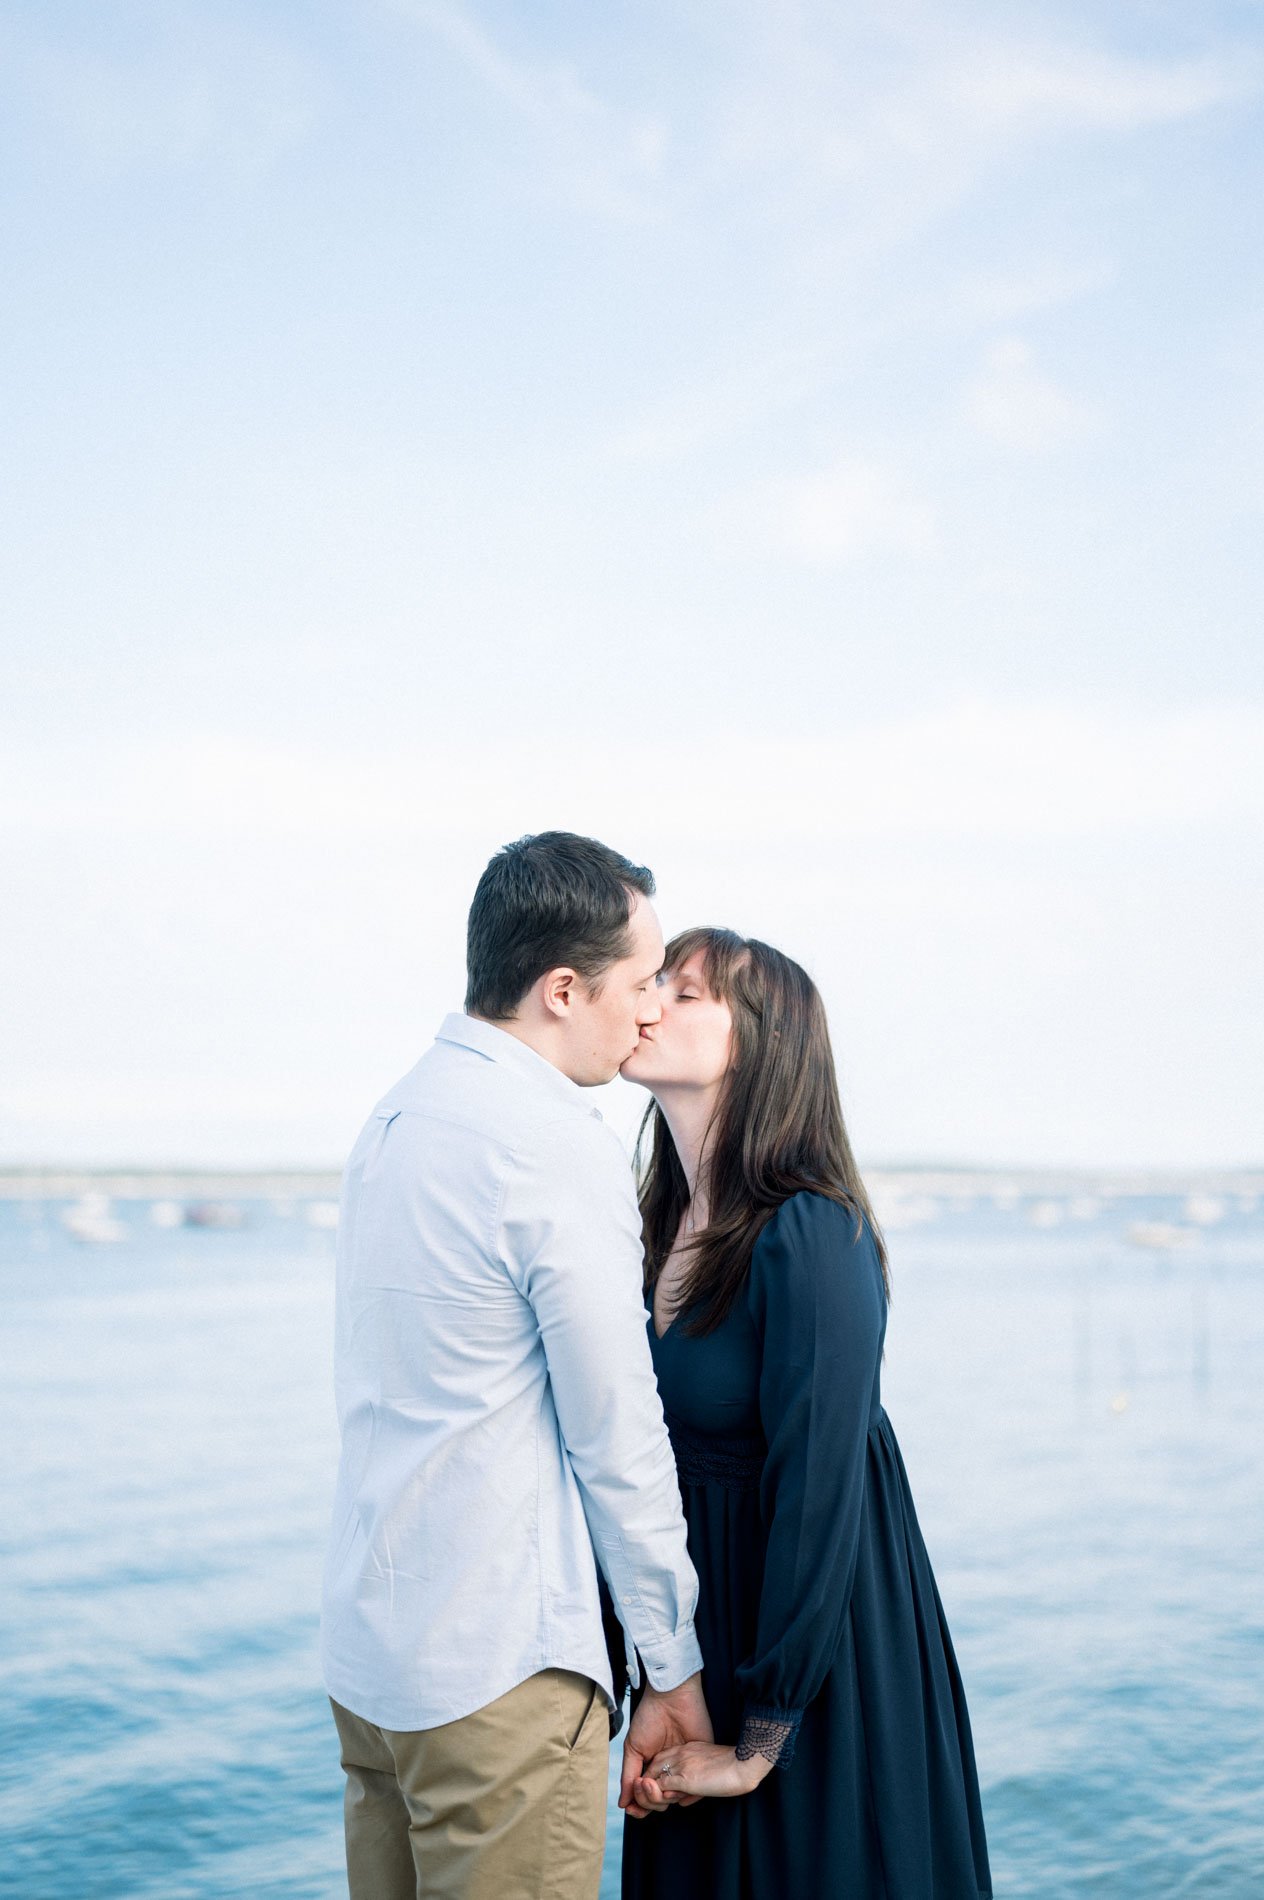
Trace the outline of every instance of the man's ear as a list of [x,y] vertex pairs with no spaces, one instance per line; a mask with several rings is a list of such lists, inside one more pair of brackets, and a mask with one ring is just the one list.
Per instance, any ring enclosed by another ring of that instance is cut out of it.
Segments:
[[546,1010],[555,1017],[565,1017],[569,1015],[578,983],[577,972],[566,966],[560,966],[545,975],[541,982],[541,999]]

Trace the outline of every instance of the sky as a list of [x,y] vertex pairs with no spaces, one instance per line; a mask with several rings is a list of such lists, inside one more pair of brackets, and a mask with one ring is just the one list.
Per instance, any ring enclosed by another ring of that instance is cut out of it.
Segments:
[[[1264,20],[1257,5],[717,5],[195,4],[43,4],[0,20],[0,1162],[338,1164],[366,1113],[462,999],[464,918],[481,867],[503,841],[553,825],[596,834],[656,872],[664,929],[714,921],[769,939],[807,965],[827,998],[850,1131],[862,1161],[1208,1168],[1264,1161],[1264,243]],[[645,1097],[616,1083],[601,1106],[626,1131]]]

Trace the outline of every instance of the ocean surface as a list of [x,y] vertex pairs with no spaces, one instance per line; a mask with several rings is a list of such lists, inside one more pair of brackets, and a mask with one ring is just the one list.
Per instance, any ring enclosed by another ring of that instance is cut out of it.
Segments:
[[[895,1291],[883,1384],[958,1651],[973,1721],[997,1895],[1042,1900],[1264,1896],[1264,1205],[1257,1180],[1202,1193],[1127,1193],[1103,1183],[1036,1195],[994,1176],[983,1193],[963,1182],[885,1191]],[[325,1202],[244,1198],[188,1227],[181,1202],[0,1199],[0,1297],[3,1303],[0,1496],[0,1894],[71,1899],[327,1900],[345,1892],[341,1864],[341,1775],[316,1665],[317,1594],[336,1447],[329,1370],[333,1237]],[[616,1894],[619,1821],[612,1812],[604,1894]]]

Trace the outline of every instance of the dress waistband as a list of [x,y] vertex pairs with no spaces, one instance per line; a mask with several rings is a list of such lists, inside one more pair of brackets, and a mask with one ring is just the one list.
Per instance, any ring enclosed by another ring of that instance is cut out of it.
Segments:
[[741,1436],[717,1437],[696,1432],[668,1413],[666,1419],[680,1482],[693,1485],[714,1484],[737,1490],[758,1490],[766,1455],[766,1447],[761,1437]]

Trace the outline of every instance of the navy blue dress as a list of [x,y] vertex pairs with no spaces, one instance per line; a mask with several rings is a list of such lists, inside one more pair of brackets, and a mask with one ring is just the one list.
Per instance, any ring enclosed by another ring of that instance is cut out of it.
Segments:
[[661,1341],[648,1325],[658,1382],[676,1455],[690,1551],[701,1585],[696,1627],[704,1659],[703,1687],[718,1741],[760,1747],[779,1762],[754,1792],[624,1823],[623,1900],[978,1900],[992,1891],[971,1735],[960,1677],[895,1437],[880,1401],[879,1376],[887,1306],[873,1237],[846,1208],[806,1191],[786,1200],[758,1237],[745,1294],[714,1334],[685,1334],[679,1314]]

